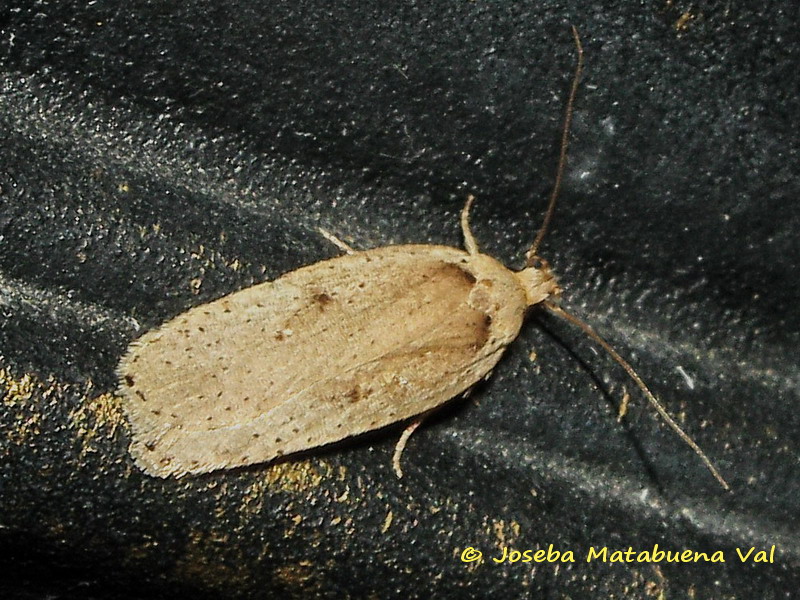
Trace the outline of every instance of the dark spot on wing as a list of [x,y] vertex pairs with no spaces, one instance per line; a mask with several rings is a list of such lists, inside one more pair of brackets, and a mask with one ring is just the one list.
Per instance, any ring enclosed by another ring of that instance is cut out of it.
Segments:
[[321,310],[324,310],[325,306],[333,302],[332,296],[324,292],[313,294],[312,298],[314,302],[318,304]]
[[129,375],[125,375],[124,378],[126,385],[130,386],[131,388],[134,384],[134,379],[133,377]]
[[492,322],[492,316],[485,314],[483,314],[481,319],[474,324],[475,330],[474,335],[475,335],[473,344],[472,344],[475,349],[480,349],[486,344],[490,336],[490,329]]
[[448,269],[442,269],[442,271],[449,271],[449,274],[454,275],[459,277],[470,286],[471,286],[477,281],[474,275],[466,270],[461,268],[456,265],[452,264],[447,264]]

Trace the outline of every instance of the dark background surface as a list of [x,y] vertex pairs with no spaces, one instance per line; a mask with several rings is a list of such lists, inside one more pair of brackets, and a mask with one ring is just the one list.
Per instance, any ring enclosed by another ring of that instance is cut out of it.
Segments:
[[[796,2],[406,2],[384,9],[371,2],[12,2],[0,8],[0,394],[0,543],[3,598],[306,597],[790,598],[800,586],[798,531],[798,391],[800,212],[798,205],[798,10]],[[188,308],[336,253],[315,231],[321,224],[360,249],[401,242],[461,244],[457,215],[468,191],[478,196],[472,225],[484,250],[516,268],[537,229],[553,177],[564,106],[575,58],[569,24],[583,33],[587,63],[576,111],[568,171],[555,224],[542,249],[566,287],[565,304],[611,339],[717,464],[735,490],[725,494],[696,458],[633,393],[630,415],[621,426],[613,417],[624,388],[634,389],[621,370],[569,325],[535,312],[489,381],[446,410],[413,437],[405,454],[405,479],[397,481],[389,465],[398,427],[286,462],[176,481],[149,479],[127,457],[128,432],[113,392],[115,364],[131,339]],[[723,550],[726,564],[583,563],[589,546],[649,550],[655,543],[666,549]],[[499,547],[548,548],[575,551],[576,564],[494,565]],[[775,564],[742,565],[733,549],[776,544]],[[464,565],[458,556],[467,545],[484,550],[484,563]]]

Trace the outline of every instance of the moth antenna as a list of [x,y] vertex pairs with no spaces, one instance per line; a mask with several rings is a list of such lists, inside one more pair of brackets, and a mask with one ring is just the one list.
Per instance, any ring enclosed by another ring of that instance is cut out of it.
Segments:
[[664,420],[677,434],[684,442],[692,448],[712,474],[725,490],[730,490],[730,486],[721,475],[704,452],[694,441],[674,420],[627,361],[623,359],[613,347],[594,331],[592,327],[575,316],[567,312],[559,306],[546,300],[543,305],[552,313],[579,327],[582,331],[597,343],[621,366],[642,391],[650,403]]
[[549,198],[548,207],[541,226],[532,244],[526,253],[526,266],[535,266],[538,249],[547,231],[552,218],[560,189],[566,164],[570,130],[573,112],[573,108],[583,67],[583,50],[580,38],[576,26],[571,27],[577,50],[577,63],[568,99],[562,133],[560,152],[555,182]]

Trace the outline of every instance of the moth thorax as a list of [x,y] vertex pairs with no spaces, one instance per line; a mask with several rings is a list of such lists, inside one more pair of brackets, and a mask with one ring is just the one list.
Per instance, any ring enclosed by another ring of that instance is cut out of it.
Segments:
[[521,286],[525,291],[528,307],[539,303],[551,296],[556,296],[560,294],[561,290],[557,283],[555,276],[545,261],[541,260],[538,267],[528,267],[514,274]]

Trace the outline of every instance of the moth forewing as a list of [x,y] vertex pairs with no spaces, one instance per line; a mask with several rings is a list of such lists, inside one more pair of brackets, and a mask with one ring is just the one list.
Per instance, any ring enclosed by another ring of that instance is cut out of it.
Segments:
[[451,399],[488,374],[520,330],[529,294],[522,279],[491,257],[447,247],[410,245],[379,248],[320,262],[186,311],[132,344],[119,366],[122,395],[133,430],[131,453],[139,466],[149,474],[165,477],[252,464],[326,444],[418,415]]

